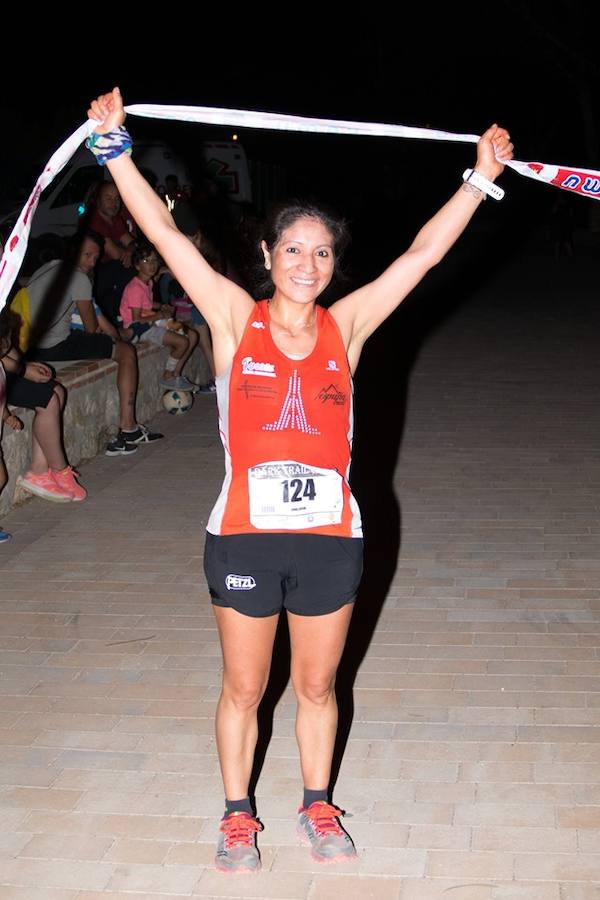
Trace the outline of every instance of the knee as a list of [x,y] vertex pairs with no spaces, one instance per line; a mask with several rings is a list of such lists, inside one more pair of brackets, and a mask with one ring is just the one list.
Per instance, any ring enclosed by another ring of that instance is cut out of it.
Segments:
[[45,407],[39,406],[35,408],[36,415],[47,416],[55,416],[59,414],[61,410],[61,405],[60,396],[55,389],[53,393]]
[[324,706],[327,704],[334,693],[335,677],[312,675],[298,677],[293,680],[294,689],[299,703],[304,702],[319,706]]
[[245,680],[229,678],[225,675],[223,683],[223,696],[240,711],[246,712],[255,711],[258,707],[262,699],[264,693],[265,685],[251,680]]
[[66,398],[66,390],[62,384],[56,383],[54,386],[54,395],[57,399],[60,407],[63,408]]
[[114,345],[113,359],[119,364],[124,363],[134,364],[136,356],[135,348],[130,344],[121,340],[117,340]]
[[177,357],[181,356],[185,351],[187,349],[188,343],[186,338],[182,336],[170,333],[166,343],[171,349],[172,353]]

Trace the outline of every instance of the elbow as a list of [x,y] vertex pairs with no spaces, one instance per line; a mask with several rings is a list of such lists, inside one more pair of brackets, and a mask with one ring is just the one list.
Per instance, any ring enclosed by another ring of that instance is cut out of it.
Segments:
[[438,265],[444,258],[447,251],[440,251],[436,252],[433,252],[429,255],[428,260],[428,265],[427,270],[431,269]]
[[416,244],[409,252],[415,256],[419,270],[425,275],[428,271],[436,266],[444,258],[445,252],[439,247],[432,243],[424,243],[420,246]]
[[165,221],[161,220],[146,224],[143,227],[144,233],[150,242],[158,251],[162,255],[162,249],[165,243],[168,243],[170,236],[174,233],[180,233],[172,219],[169,215],[169,221]]

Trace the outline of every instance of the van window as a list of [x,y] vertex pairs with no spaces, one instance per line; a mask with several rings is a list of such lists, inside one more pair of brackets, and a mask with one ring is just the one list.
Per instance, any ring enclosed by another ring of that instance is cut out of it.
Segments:
[[91,186],[103,180],[103,171],[95,164],[92,166],[79,168],[75,170],[70,178],[51,203],[51,208],[62,207],[78,203],[85,199]]

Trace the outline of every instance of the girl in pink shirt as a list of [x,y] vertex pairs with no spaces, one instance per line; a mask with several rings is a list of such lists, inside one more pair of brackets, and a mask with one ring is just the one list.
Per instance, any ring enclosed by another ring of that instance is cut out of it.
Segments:
[[166,305],[154,307],[152,293],[153,279],[159,268],[159,258],[154,248],[150,245],[143,245],[136,248],[133,254],[132,261],[137,273],[124,290],[120,305],[120,313],[124,327],[133,330],[134,339],[141,339],[160,346],[167,346],[170,351],[160,383],[164,387],[171,390],[192,391],[198,390],[198,386],[191,382],[181,374],[184,365],[198,343],[198,334],[192,330],[187,333],[172,331],[166,327],[166,319],[174,313],[172,307]]

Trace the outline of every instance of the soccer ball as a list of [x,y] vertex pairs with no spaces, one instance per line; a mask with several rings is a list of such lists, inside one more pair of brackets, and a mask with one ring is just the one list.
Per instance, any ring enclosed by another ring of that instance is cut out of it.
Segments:
[[163,403],[164,407],[170,414],[175,415],[183,414],[189,411],[193,404],[193,393],[185,391],[169,390],[164,393],[163,398]]

